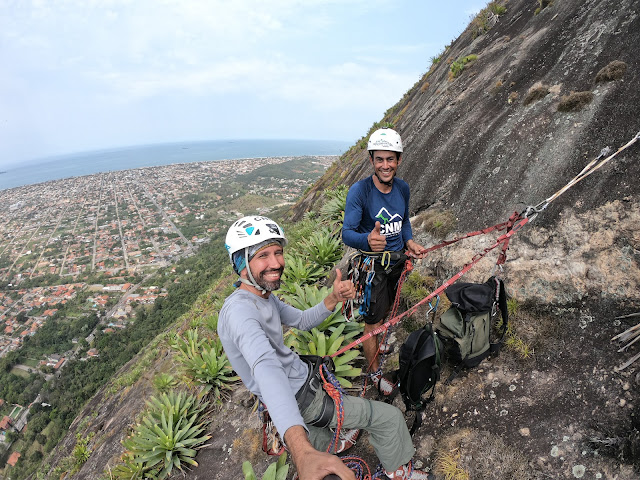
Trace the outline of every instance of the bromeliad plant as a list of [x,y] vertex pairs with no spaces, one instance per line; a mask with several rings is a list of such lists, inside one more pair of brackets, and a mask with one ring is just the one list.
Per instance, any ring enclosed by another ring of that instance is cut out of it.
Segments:
[[325,228],[315,232],[308,238],[301,241],[301,244],[306,254],[311,262],[318,265],[325,271],[329,270],[342,256],[342,248],[340,240],[333,234],[329,228]]
[[184,393],[171,393],[157,397],[152,397],[140,423],[136,426],[132,435],[123,441],[126,452],[123,458],[123,465],[119,466],[112,472],[116,478],[147,478],[166,479],[175,468],[182,471],[185,465],[198,466],[194,458],[198,450],[212,437],[205,433],[207,422],[204,415],[208,403],[199,401],[195,396]]
[[153,380],[154,387],[161,393],[167,392],[172,389],[177,385],[177,381],[173,375],[163,372],[155,376]]
[[[261,480],[286,480],[290,465],[286,463],[287,459],[287,453],[286,451],[280,455],[276,463],[272,463],[266,470]],[[245,461],[242,465],[242,469],[245,480],[257,480],[253,467],[249,461]]]
[[187,357],[191,357],[199,353],[205,341],[205,338],[200,338],[197,329],[192,328],[185,332],[184,338],[177,334],[171,343],[171,347],[179,351],[182,356]]
[[[288,347],[292,347],[300,354],[308,354],[324,356],[330,355],[338,351],[342,346],[347,344],[355,337],[363,332],[364,324],[356,322],[348,322],[337,306],[336,311],[315,328],[310,331],[303,331],[293,328],[289,329],[285,334],[285,343]],[[328,295],[329,291],[327,287],[319,288],[313,284],[302,287],[295,285],[295,294],[283,294],[284,299],[293,306],[301,310],[305,310],[319,303]],[[362,369],[352,367],[351,363],[359,356],[359,350],[351,350],[334,359],[336,369],[335,374],[338,380],[344,387],[351,387],[352,383],[346,377],[352,378],[360,375]]]
[[[329,288],[325,287],[320,288],[314,285],[306,285],[304,286],[294,285],[293,292],[282,292],[282,297],[291,305],[301,310],[306,310],[321,302],[329,293]],[[339,326],[344,325],[345,332],[351,335],[355,335],[361,333],[364,327],[363,323],[353,322],[348,322],[341,312],[339,303],[335,312],[328,317],[320,324],[316,326],[317,330],[322,331],[333,330]]]
[[223,396],[227,390],[231,390],[234,383],[238,381],[239,377],[235,376],[229,361],[223,349],[220,339],[216,337],[212,340],[200,339],[196,330],[187,330],[185,339],[178,336],[174,343],[174,347],[178,349],[180,353],[178,359],[185,369],[187,374],[196,382],[203,385],[205,392],[211,393],[215,403],[220,404]]
[[326,191],[325,195],[329,198],[322,206],[320,210],[320,215],[323,220],[331,226],[332,231],[337,232],[342,226],[344,218],[344,213],[346,206],[346,200],[348,189],[349,188],[343,185],[340,187]]
[[295,292],[295,286],[302,285],[312,284],[319,280],[325,273],[323,269],[319,266],[308,262],[302,255],[296,256],[285,254],[285,267],[282,279],[281,291],[286,292]]
[[[291,335],[287,337],[287,346],[293,346],[298,353],[304,355],[309,355],[328,356],[334,354],[343,346],[349,343],[360,332],[354,331],[348,334],[342,335],[346,325],[344,322],[329,335],[315,328],[310,331],[303,331],[295,329],[290,329]],[[337,357],[333,358],[335,369],[334,373],[337,379],[343,387],[352,387],[352,383],[346,377],[352,378],[357,377],[361,374],[361,368],[354,368],[349,364],[359,356],[359,350],[352,349]]]

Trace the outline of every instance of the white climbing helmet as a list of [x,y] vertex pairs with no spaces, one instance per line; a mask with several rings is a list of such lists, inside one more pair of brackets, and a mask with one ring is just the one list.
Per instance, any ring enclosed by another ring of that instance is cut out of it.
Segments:
[[399,134],[395,130],[386,127],[374,131],[369,138],[367,149],[369,152],[378,150],[391,151],[402,153],[403,149],[402,140]]
[[283,229],[274,221],[266,217],[260,216],[247,216],[238,220],[232,224],[227,233],[225,242],[225,246],[229,254],[230,260],[232,260],[232,255],[236,252],[263,242],[267,240],[280,240],[284,247],[287,243]]
[[277,243],[284,247],[287,243],[283,230],[277,223],[267,217],[257,216],[248,216],[240,219],[232,224],[227,233],[225,242],[225,246],[229,254],[230,261],[235,271],[238,275],[246,266],[248,279],[240,277],[239,282],[252,286],[259,290],[263,294],[267,292],[266,288],[258,284],[248,266],[251,258],[256,252],[250,253],[253,246],[256,251],[272,243]]

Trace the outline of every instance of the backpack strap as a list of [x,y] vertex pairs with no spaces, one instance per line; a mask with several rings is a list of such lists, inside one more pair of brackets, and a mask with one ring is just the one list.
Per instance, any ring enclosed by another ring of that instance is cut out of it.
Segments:
[[508,311],[506,289],[503,281],[495,277],[491,277],[488,281],[495,282],[495,294],[494,301],[501,313],[503,322],[502,323],[500,338],[494,343],[490,343],[490,348],[491,354],[498,353],[504,341],[504,340],[508,327]]

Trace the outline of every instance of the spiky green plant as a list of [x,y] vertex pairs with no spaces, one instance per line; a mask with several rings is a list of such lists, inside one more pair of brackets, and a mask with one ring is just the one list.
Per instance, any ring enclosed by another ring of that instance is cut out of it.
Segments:
[[315,232],[308,238],[301,241],[302,246],[306,252],[310,261],[326,270],[331,268],[342,256],[342,245],[340,240],[333,234],[329,228],[326,228]]
[[125,452],[120,459],[121,463],[117,464],[113,469],[109,469],[108,473],[108,477],[118,480],[140,480],[145,478],[145,467],[143,463],[136,462],[134,455],[130,452]]
[[203,323],[210,330],[216,332],[217,330],[218,321],[219,315],[219,308],[218,311],[206,316]]
[[[329,294],[330,289],[326,287],[319,287],[315,285],[303,285],[305,286],[294,285],[293,292],[282,292],[282,296],[287,303],[301,310],[305,310],[314,306],[321,302]],[[341,304],[338,304],[334,313],[328,316],[323,322],[316,326],[316,329],[320,331],[333,330],[344,323],[346,333],[357,332],[353,335],[363,332],[363,323],[353,322],[348,322],[342,314],[340,309]]]
[[164,393],[158,397],[153,396],[146,402],[147,408],[147,415],[159,422],[161,413],[170,414],[175,422],[181,417],[189,417],[195,414],[202,415],[206,410],[208,406],[208,402],[199,400],[196,396],[183,392],[178,392],[172,391],[168,393]]
[[495,1],[488,3],[487,8],[488,10],[495,15],[499,16],[504,14],[507,10],[505,6],[500,4],[496,1]]
[[191,329],[196,329],[204,324],[204,320],[202,317],[198,315],[190,319],[189,324]]
[[200,338],[197,329],[190,329],[185,332],[184,337],[177,334],[174,339],[170,342],[172,348],[178,350],[184,356],[189,357],[198,354],[206,340],[205,338]]
[[77,441],[72,452],[73,460],[74,458],[74,470],[78,470],[89,458],[91,454],[90,448],[88,447],[89,439],[81,437],[79,433],[76,436]]
[[177,385],[177,381],[173,375],[163,372],[155,376],[153,380],[154,387],[161,393],[167,392],[173,388]]
[[[328,356],[334,354],[345,345],[347,345],[358,332],[355,331],[349,334],[343,335],[345,324],[338,326],[329,336],[315,328],[310,331],[304,331],[292,329],[294,338],[293,344],[294,348],[299,354],[306,355],[311,355]],[[333,358],[335,369],[334,374],[343,387],[350,387],[353,385],[346,377],[354,378],[361,374],[361,368],[356,368],[351,366],[351,362],[359,356],[359,350],[352,349],[337,357]]]
[[[169,477],[175,467],[182,472],[185,465],[198,466],[194,458],[198,449],[202,448],[206,442],[212,437],[205,433],[206,423],[203,413],[208,403],[199,401],[195,396],[180,392],[154,397],[147,403],[147,410],[140,423],[136,426],[132,435],[123,441],[130,462],[128,467],[123,467],[123,471],[132,470],[132,464],[138,464],[142,466],[142,477],[162,479]],[[132,473],[138,472],[137,468]]]
[[282,279],[281,289],[285,292],[290,292],[295,291],[295,285],[304,285],[314,283],[323,276],[324,271],[320,266],[312,264],[306,260],[303,256],[293,256],[285,253],[285,267]]
[[315,212],[308,212],[309,215],[305,215],[304,219],[294,224],[286,225],[284,226],[288,243],[286,249],[289,253],[298,251],[298,246],[301,240],[310,236],[317,229],[319,221],[316,216]]
[[233,370],[225,353],[218,337],[210,341],[204,341],[197,351],[188,350],[186,354],[182,349],[178,359],[185,369],[187,374],[195,381],[203,385],[205,392],[209,392],[216,403],[220,404],[226,391],[231,390],[234,383],[238,381],[239,377],[232,375]]
[[[270,464],[264,474],[261,480],[285,480],[288,474],[289,468],[289,464],[286,463],[287,459],[287,453],[286,451],[278,457],[277,462]],[[257,480],[253,467],[250,462],[246,461],[242,463],[242,470],[246,480]]]
[[478,56],[473,54],[460,58],[453,62],[450,67],[450,78],[452,79],[458,77],[467,66],[477,60]]
[[342,224],[344,217],[344,211],[346,207],[346,198],[348,189],[344,184],[334,189],[328,190],[325,193],[328,199],[322,206],[320,210],[321,218],[330,225],[334,225],[337,223]]

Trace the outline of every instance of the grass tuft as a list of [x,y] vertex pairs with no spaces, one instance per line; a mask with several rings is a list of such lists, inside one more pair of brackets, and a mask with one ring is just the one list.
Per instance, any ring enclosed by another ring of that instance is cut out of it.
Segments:
[[468,472],[458,465],[461,456],[459,450],[456,449],[440,455],[436,461],[436,472],[442,474],[446,480],[470,480],[470,476]]
[[524,105],[528,105],[542,99],[548,95],[550,91],[549,86],[546,85],[538,82],[532,86],[528,91],[523,101]]
[[499,16],[504,14],[507,10],[505,6],[500,1],[491,1],[487,6],[480,11],[472,20],[470,24],[472,38],[474,39],[486,33],[498,22]]
[[451,63],[449,75],[449,80],[452,80],[456,78],[470,65],[477,60],[478,56],[475,54],[471,54],[467,56],[462,57]]
[[570,94],[562,97],[558,106],[557,110],[563,112],[572,112],[580,110],[590,103],[593,99],[593,93],[590,91],[584,91],[582,92],[570,92]]
[[611,62],[600,70],[596,75],[595,79],[596,83],[619,80],[623,77],[627,69],[627,63],[617,60]]
[[446,210],[429,210],[419,214],[412,222],[413,228],[420,228],[438,238],[443,238],[452,231],[454,230],[456,223],[454,212]]

